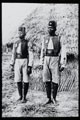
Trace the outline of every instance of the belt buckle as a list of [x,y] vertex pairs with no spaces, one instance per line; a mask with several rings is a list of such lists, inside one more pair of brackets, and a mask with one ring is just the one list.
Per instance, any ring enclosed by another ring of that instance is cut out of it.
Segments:
[[48,48],[47,53],[52,55],[53,53],[54,55],[54,51],[50,49],[50,51]]
[[53,52],[50,50],[48,50],[48,54],[51,54]]
[[21,55],[19,54],[17,54],[17,58],[21,58]]

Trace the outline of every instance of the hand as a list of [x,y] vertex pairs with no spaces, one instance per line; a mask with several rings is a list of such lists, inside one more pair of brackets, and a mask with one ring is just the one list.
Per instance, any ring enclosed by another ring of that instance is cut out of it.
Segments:
[[39,69],[43,69],[43,65],[39,65]]
[[11,71],[14,71],[14,65],[12,64],[10,64]]
[[27,69],[27,73],[29,76],[32,72],[32,67],[30,66],[29,65]]
[[61,73],[64,69],[64,67],[60,67],[59,70]]

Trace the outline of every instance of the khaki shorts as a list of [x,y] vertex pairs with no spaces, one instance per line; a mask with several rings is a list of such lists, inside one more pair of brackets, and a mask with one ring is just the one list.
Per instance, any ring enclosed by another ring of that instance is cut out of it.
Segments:
[[59,57],[53,57],[45,56],[44,63],[43,76],[43,82],[51,81],[55,83],[58,83],[59,85],[59,69],[58,65]]
[[[23,79],[23,82],[27,82],[26,83],[30,81],[28,81],[27,68],[27,59],[16,59],[15,64],[15,82],[21,82]],[[22,77],[22,75],[23,75],[23,76]]]

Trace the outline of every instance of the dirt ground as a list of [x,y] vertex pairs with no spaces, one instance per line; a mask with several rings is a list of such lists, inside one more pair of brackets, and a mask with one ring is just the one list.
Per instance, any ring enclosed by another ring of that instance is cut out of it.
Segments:
[[[2,107],[2,117],[73,117],[78,116],[78,101],[77,97],[76,93],[72,93],[74,94],[67,92],[58,93],[57,99],[58,101],[58,105],[55,105],[51,103],[50,105],[44,106],[43,105],[47,99],[45,94],[44,92],[34,91],[29,91],[27,96],[27,100],[29,100],[25,103],[21,103],[17,102],[16,101],[18,97],[18,93],[15,91],[9,99],[8,96],[7,96],[6,100],[4,97],[3,102],[4,100]],[[76,97],[74,97],[75,95]]]
[[18,97],[18,93],[16,83],[15,85],[14,80],[13,78],[14,74],[10,72],[10,67],[9,65],[10,61],[10,57],[5,57],[8,55],[4,55],[2,58],[2,117],[77,117],[79,116],[78,111],[78,91],[66,92],[67,91],[62,92],[58,92],[57,97],[58,104],[56,105],[52,104],[45,106],[42,105],[47,101],[46,93],[44,92],[33,90],[29,89],[27,96],[27,101],[26,103],[16,102],[16,101]]

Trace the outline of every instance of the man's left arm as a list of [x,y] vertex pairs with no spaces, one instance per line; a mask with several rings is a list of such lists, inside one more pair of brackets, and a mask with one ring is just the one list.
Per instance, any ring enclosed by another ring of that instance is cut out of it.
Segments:
[[63,45],[61,42],[61,46],[60,57],[60,72],[63,71],[66,66],[66,45]]
[[33,50],[29,50],[29,54],[28,61],[28,71],[27,72],[29,76],[32,72],[33,60]]

